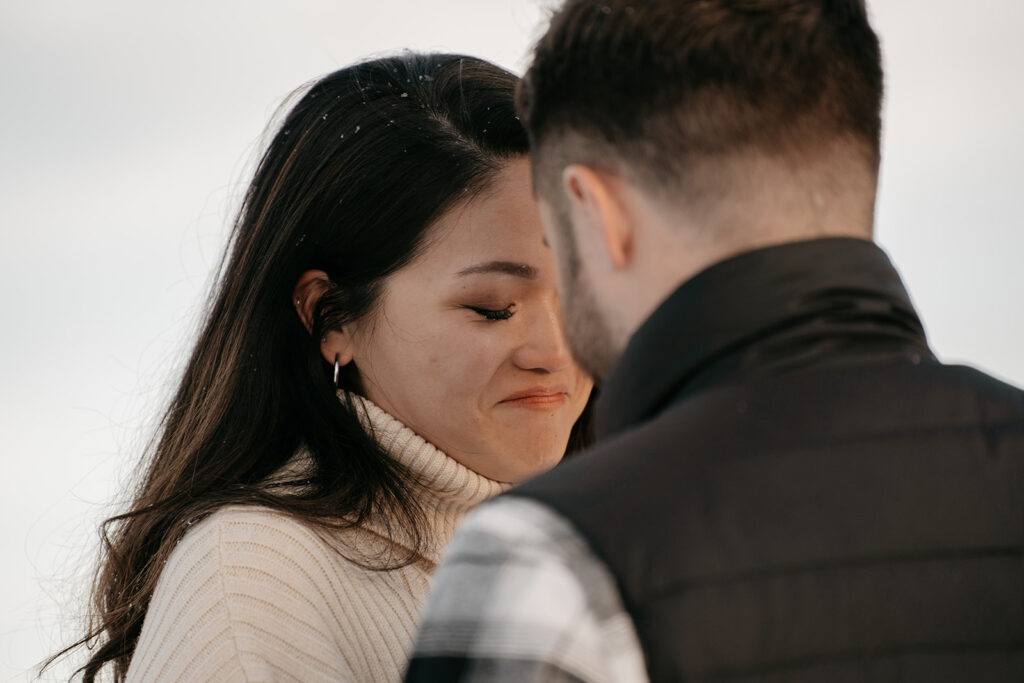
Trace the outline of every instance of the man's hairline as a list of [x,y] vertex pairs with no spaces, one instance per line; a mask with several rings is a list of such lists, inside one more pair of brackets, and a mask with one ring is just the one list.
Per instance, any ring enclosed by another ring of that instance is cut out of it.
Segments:
[[[562,173],[568,166],[579,165],[601,174],[615,175],[654,194],[669,192],[675,194],[675,181],[660,181],[637,166],[636,162],[619,153],[615,145],[600,137],[577,130],[547,132],[541,137],[531,136],[529,159],[531,170],[531,184],[535,198],[550,201],[563,195],[559,191]],[[877,180],[880,158],[880,143],[862,139],[858,135],[847,132],[829,136],[830,141],[817,144],[819,152],[808,150],[794,150],[780,153],[760,149],[756,145],[740,149],[697,155],[685,165],[695,169],[707,165],[714,166],[736,162],[743,163],[744,158],[772,157],[781,159],[786,158],[802,162],[838,145],[846,146],[849,150],[859,149],[863,160]],[[552,155],[560,154],[551,150],[554,145],[562,147],[561,158],[551,159]],[[583,148],[590,148],[590,153],[579,152]]]
[[[561,177],[567,167],[575,165],[583,166],[600,174],[612,174],[630,179],[633,183],[646,184],[640,180],[642,176],[629,161],[622,157],[611,143],[597,136],[574,129],[563,129],[548,131],[542,136],[530,136],[530,150],[531,182],[535,198],[552,203],[556,197],[561,197]],[[555,144],[566,150],[578,150],[585,146],[598,151],[587,154],[570,152],[561,154],[561,158],[552,161],[551,156],[559,153],[550,151]]]

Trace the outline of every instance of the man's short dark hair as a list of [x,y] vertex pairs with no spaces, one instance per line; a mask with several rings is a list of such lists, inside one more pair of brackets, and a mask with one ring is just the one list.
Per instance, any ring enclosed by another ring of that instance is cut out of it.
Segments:
[[883,82],[879,42],[868,21],[864,0],[568,0],[554,15],[548,31],[537,43],[532,63],[519,89],[519,108],[542,170],[598,160],[578,157],[608,153],[645,181],[676,191],[699,161],[747,152],[796,158],[823,150],[838,142],[853,146],[873,172],[878,172]]

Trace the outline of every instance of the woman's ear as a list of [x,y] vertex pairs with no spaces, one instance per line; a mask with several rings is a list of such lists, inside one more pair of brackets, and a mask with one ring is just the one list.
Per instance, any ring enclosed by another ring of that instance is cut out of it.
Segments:
[[[329,279],[325,271],[319,270],[308,270],[301,275],[294,289],[292,302],[301,321],[308,332],[312,333],[313,317],[317,302],[329,286]],[[353,360],[353,349],[352,338],[348,325],[344,329],[327,331],[320,340],[321,355],[329,364],[333,364],[337,358],[339,365],[346,365]]]
[[327,289],[329,285],[329,279],[325,271],[319,270],[308,270],[303,273],[297,282],[293,292],[292,302],[300,319],[308,333],[312,332],[313,315],[319,298]]
[[351,335],[348,326],[340,330],[327,332],[322,338],[320,344],[321,355],[329,364],[333,364],[337,360],[339,366],[344,366],[352,362],[354,355]]

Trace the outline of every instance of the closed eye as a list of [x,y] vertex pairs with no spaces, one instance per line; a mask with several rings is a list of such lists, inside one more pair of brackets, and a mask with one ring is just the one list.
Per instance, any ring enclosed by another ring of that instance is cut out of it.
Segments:
[[472,311],[478,314],[489,321],[500,321],[510,319],[515,313],[512,305],[506,307],[498,310],[472,306],[467,305],[463,307]]

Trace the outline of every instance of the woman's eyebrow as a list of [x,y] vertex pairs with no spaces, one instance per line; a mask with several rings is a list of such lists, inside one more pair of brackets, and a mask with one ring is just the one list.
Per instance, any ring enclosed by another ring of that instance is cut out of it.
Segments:
[[474,265],[460,270],[456,275],[460,277],[484,273],[496,273],[505,274],[526,279],[534,279],[538,276],[538,271],[535,267],[525,264],[499,260]]

